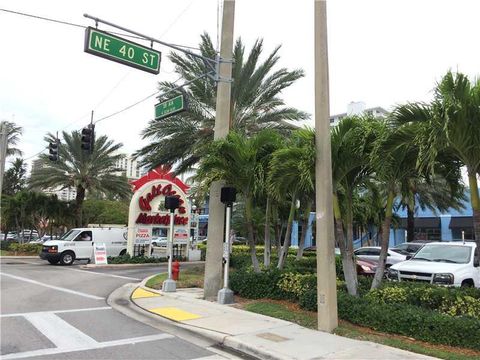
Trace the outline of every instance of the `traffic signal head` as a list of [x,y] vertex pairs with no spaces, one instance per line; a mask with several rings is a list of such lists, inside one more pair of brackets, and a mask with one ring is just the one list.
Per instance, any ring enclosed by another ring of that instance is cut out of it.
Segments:
[[94,135],[95,137],[94,130],[94,125],[92,124],[87,127],[83,128],[81,132],[81,149],[90,153],[94,152],[93,151],[94,143]]
[[55,141],[51,141],[49,144],[49,160],[52,161],[58,161],[59,140],[57,138]]

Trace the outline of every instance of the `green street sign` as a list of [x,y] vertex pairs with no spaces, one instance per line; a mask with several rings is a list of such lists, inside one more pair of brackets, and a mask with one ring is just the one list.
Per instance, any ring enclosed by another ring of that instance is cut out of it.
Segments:
[[182,111],[186,110],[186,103],[185,98],[183,94],[182,94],[175,97],[162,102],[155,105],[155,120],[157,120],[171,116]]
[[160,52],[108,33],[91,27],[87,27],[86,31],[84,51],[91,54],[101,57],[154,74],[158,74],[160,70],[161,53]]

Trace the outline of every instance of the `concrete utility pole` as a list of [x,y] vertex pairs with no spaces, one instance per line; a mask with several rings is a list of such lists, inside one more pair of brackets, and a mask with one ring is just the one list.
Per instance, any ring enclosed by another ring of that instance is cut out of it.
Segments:
[[1,198],[2,190],[4,173],[7,147],[8,131],[8,130],[6,122],[2,121],[0,124],[0,196]]
[[[235,0],[224,0],[223,6],[222,27],[220,50],[219,79],[217,87],[216,118],[215,122],[214,135],[215,140],[225,138],[228,134],[230,126],[231,84],[232,63],[234,18]],[[216,181],[210,186],[208,231],[207,236],[207,247],[205,267],[204,290],[204,297],[207,299],[215,298],[222,285],[222,266],[224,225],[225,205],[221,203],[220,199],[221,189],[224,185],[224,181]]]
[[316,235],[317,257],[317,286],[318,308],[318,328],[323,331],[332,332],[338,325],[335,263],[334,250],[334,229],[332,195],[332,184],[331,149],[330,135],[329,106],[328,48],[327,43],[327,31],[326,0],[315,0],[315,27],[315,105],[316,159],[315,167],[316,207]]

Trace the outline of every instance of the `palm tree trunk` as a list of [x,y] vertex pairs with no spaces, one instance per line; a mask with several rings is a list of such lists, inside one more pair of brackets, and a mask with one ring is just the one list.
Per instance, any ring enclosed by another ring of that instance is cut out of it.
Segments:
[[388,244],[389,244],[390,228],[392,218],[393,210],[393,204],[395,195],[393,190],[390,189],[387,198],[386,208],[385,215],[384,223],[382,227],[382,233],[381,248],[378,266],[372,283],[371,289],[375,289],[381,284],[384,274],[387,256]]
[[76,205],[75,210],[75,223],[77,227],[82,227],[83,224],[82,219],[82,211],[83,203],[85,196],[85,189],[81,186],[77,186],[77,190],[75,202]]
[[291,242],[291,234],[292,226],[295,210],[295,197],[292,197],[292,198],[289,215],[287,222],[287,228],[284,241],[278,261],[277,268],[279,269],[283,269]]
[[337,195],[335,192],[333,195],[333,206],[335,222],[335,226],[336,234],[339,246],[342,259],[342,266],[343,270],[348,293],[351,295],[358,296],[358,281],[356,269],[356,265],[353,257],[353,253],[349,253],[346,243],[345,238],[343,226],[343,221]]
[[480,200],[477,181],[476,177],[476,173],[470,169],[468,169],[468,177],[469,181],[470,193],[471,202],[473,213],[473,223],[476,245],[477,243],[477,249],[480,249]]
[[353,240],[354,242],[353,235],[353,202],[352,195],[351,191],[348,191],[348,194],[346,200],[347,222],[347,232],[346,247],[348,256],[353,258]]
[[255,240],[253,222],[252,218],[253,210],[253,202],[250,196],[246,195],[245,204],[245,218],[247,227],[248,235],[248,240],[250,249],[250,253],[253,267],[255,272],[260,272],[260,268],[257,256],[256,255]]
[[271,201],[269,197],[267,197],[266,207],[265,214],[265,222],[264,243],[265,248],[264,251],[264,266],[266,267],[270,266],[271,252],[271,248],[270,227],[270,223]]
[[411,195],[408,201],[407,208],[407,242],[411,242],[414,241],[414,217],[415,201],[414,194],[409,194]]
[[302,219],[302,233],[300,238],[299,239],[299,243],[297,253],[296,260],[300,260],[303,256],[303,252],[305,245],[309,221],[311,208],[311,203],[309,202],[306,207],[303,218]]

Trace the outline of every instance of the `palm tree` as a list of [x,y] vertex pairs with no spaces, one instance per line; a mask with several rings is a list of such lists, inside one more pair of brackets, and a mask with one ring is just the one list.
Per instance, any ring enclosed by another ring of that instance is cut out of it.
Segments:
[[[407,209],[407,241],[414,241],[414,215],[417,203],[423,210],[427,208],[433,211],[446,211],[450,208],[461,209],[465,200],[464,189],[461,179],[461,162],[447,148],[437,149],[436,155],[428,165],[423,167],[419,156],[416,165],[419,172],[411,178],[404,178],[401,187],[401,194],[400,205]],[[392,112],[390,118],[394,126],[408,128],[411,134],[407,140],[415,142],[420,149],[424,149],[432,130],[430,126],[430,120],[433,115],[431,108],[422,104],[410,104],[397,106]]]
[[372,289],[377,288],[382,281],[385,269],[393,212],[393,208],[395,199],[401,192],[401,184],[408,179],[414,179],[420,175],[416,166],[419,154],[419,148],[414,141],[415,131],[415,127],[408,125],[396,128],[389,120],[379,121],[377,140],[374,145],[374,149],[372,153],[371,162],[375,172],[375,178],[379,182],[384,193],[385,215],[382,226],[381,249],[378,266],[372,284]]
[[23,130],[21,126],[17,126],[14,122],[4,121],[2,121],[1,125],[5,126],[7,129],[7,149],[6,156],[18,155],[20,156],[22,155],[22,151],[15,147],[18,144],[20,136],[23,132]]
[[[71,133],[63,132],[64,143],[59,145],[59,161],[51,162],[45,153],[40,156],[43,166],[32,174],[29,185],[33,188],[73,187],[76,189],[75,210],[76,226],[82,226],[82,206],[87,191],[96,191],[104,193],[114,193],[121,197],[126,197],[130,194],[131,190],[125,176],[119,176],[114,173],[118,170],[115,164],[122,156],[116,152],[123,146],[119,143],[115,144],[104,135],[96,138],[93,153],[87,153],[81,149],[81,135],[77,130]],[[54,136],[50,134],[46,137],[46,141],[54,141]]]
[[[216,82],[208,77],[198,78],[211,71],[209,65],[197,58],[181,54],[173,53],[168,57],[175,65],[175,70],[184,80],[193,82],[184,88],[189,104],[187,111],[163,120],[152,120],[142,134],[144,138],[149,139],[151,143],[137,152],[136,156],[141,158],[143,164],[153,168],[159,164],[166,165],[177,164],[177,173],[185,171],[197,164],[205,148],[213,139],[216,98]],[[308,118],[307,114],[294,108],[285,106],[284,102],[279,96],[283,90],[305,75],[300,69],[290,71],[284,68],[273,70],[280,58],[278,54],[280,47],[275,48],[263,61],[259,60],[263,51],[263,40],[257,40],[247,55],[245,51],[245,46],[239,38],[234,46],[233,57],[230,129],[246,135],[253,134],[264,128],[276,128],[286,130],[291,128],[284,123],[285,120],[299,120]],[[202,56],[215,59],[216,51],[208,34],[202,34],[200,48]],[[179,84],[162,82],[159,87],[163,93],[170,91]]]
[[25,186],[26,182],[26,175],[27,171],[25,162],[20,158],[15,158],[15,160],[11,162],[12,166],[5,172],[4,176],[3,189],[2,193],[6,195],[13,195],[18,192],[22,190]]
[[362,117],[354,116],[346,117],[335,127],[331,131],[332,165],[333,195],[333,204],[336,235],[342,258],[342,264],[348,291],[352,295],[358,295],[358,283],[353,250],[353,200],[356,189],[368,180],[372,171],[369,158],[373,141],[376,136],[375,128],[377,120],[368,115]]
[[315,147],[314,144],[315,134],[313,129],[306,128],[297,130],[293,133],[290,141],[285,147],[278,150],[273,154],[268,177],[269,189],[275,200],[279,201],[283,198],[288,198],[290,202],[290,207],[285,238],[280,254],[277,267],[283,269],[291,242],[291,232],[297,201],[303,198],[305,212],[309,214],[313,202],[314,192]]
[[438,84],[435,90],[434,99],[431,105],[428,126],[430,130],[429,135],[426,139],[426,144],[421,153],[422,158],[431,168],[438,153],[442,151],[447,151],[456,157],[467,169],[470,192],[470,199],[473,211],[473,223],[477,247],[480,248],[480,200],[477,179],[480,170],[480,78],[475,81],[471,82],[466,75],[449,71]]
[[262,183],[259,179],[263,178],[264,166],[265,160],[278,146],[282,139],[276,130],[266,129],[261,131],[249,138],[242,134],[235,132],[230,132],[226,139],[218,140],[210,144],[209,150],[200,162],[195,180],[208,184],[219,179],[223,179],[228,184],[236,188],[239,193],[243,196],[244,202],[245,219],[252,262],[255,271],[259,273],[260,269],[255,248],[256,240],[253,221],[255,195],[257,194]]

